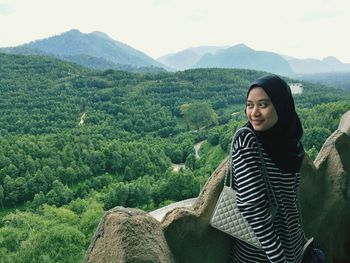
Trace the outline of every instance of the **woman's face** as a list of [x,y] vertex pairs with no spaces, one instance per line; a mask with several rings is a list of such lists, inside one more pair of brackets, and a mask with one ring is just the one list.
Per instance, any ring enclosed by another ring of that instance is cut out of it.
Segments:
[[248,96],[246,106],[246,112],[249,122],[253,125],[254,130],[259,131],[266,131],[272,127],[276,124],[278,120],[278,116],[273,104],[268,96],[264,90],[260,87],[255,87],[250,90]]

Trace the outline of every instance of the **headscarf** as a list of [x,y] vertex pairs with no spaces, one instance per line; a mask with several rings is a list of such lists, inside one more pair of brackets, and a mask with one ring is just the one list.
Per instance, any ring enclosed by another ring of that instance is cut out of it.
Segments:
[[[285,81],[276,75],[266,75],[257,79],[251,83],[247,95],[255,87],[260,87],[264,90],[271,100],[278,115],[278,121],[273,127],[265,131],[253,131],[255,132],[265,151],[275,163],[279,169],[285,172],[299,172],[300,170],[303,159],[305,153],[301,141],[303,133],[303,129],[298,116],[295,110],[294,102],[290,88]],[[254,130],[249,121],[248,120],[247,126]]]

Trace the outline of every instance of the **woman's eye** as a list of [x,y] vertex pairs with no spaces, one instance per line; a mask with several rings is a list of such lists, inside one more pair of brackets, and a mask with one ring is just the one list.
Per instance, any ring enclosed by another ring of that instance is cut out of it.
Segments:
[[268,105],[268,103],[263,102],[258,105],[262,108],[266,108]]
[[248,108],[253,108],[253,104],[249,103],[247,103],[246,106]]

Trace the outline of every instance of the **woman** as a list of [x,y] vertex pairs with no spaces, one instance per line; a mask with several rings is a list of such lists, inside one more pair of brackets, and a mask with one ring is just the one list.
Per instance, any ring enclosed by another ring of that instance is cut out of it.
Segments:
[[257,79],[249,87],[246,106],[246,114],[248,118],[247,126],[253,130],[258,139],[266,165],[267,173],[275,197],[277,210],[274,216],[270,213],[268,202],[266,187],[260,171],[260,160],[254,135],[248,131],[239,134],[236,138],[233,145],[232,166],[234,177],[234,186],[237,191],[237,204],[243,215],[252,227],[262,245],[262,250],[236,239],[232,253],[232,262],[242,263],[277,262],[287,262],[300,263],[302,258],[302,248],[306,241],[300,222],[296,199],[300,178],[300,169],[304,154],[304,150],[300,141],[303,133],[302,126],[295,110],[294,103],[290,88],[282,79],[275,75],[268,75]]

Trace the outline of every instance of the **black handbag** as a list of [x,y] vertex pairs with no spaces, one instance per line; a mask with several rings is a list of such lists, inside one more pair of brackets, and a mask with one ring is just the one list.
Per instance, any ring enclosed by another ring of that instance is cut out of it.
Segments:
[[325,254],[322,249],[319,243],[312,238],[310,238],[304,246],[303,251],[303,256],[302,263],[326,263],[326,258]]

